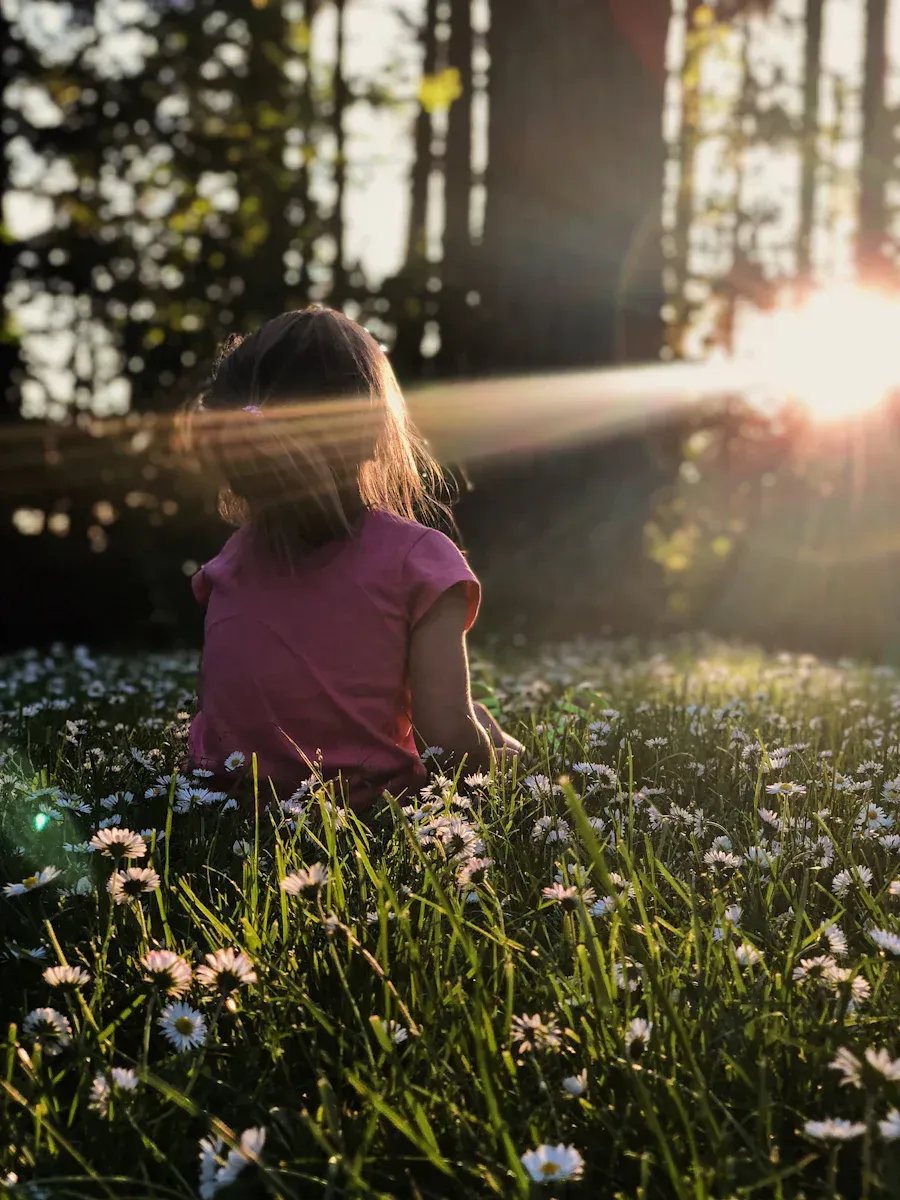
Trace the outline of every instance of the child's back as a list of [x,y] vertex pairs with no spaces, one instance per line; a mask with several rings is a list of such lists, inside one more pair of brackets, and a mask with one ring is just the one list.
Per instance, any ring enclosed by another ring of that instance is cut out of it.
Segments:
[[465,585],[468,602],[467,629],[475,619],[479,597],[478,583],[457,548],[441,533],[383,512],[366,512],[348,536],[312,550],[292,572],[283,571],[255,546],[251,527],[240,529],[192,581],[196,596],[207,608],[199,712],[191,729],[191,756],[195,763],[220,775],[226,758],[235,751],[258,754],[259,775],[290,787],[309,774],[304,758],[329,778],[342,777],[354,802],[364,803],[386,789],[395,793],[424,782],[424,770],[413,738],[408,677],[409,633],[439,597],[456,584]]

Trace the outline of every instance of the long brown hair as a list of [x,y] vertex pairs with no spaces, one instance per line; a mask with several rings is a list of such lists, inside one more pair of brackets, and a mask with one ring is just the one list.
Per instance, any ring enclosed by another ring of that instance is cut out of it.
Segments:
[[250,525],[259,544],[270,557],[289,568],[309,548],[348,534],[364,509],[374,509],[413,519],[426,519],[446,510],[438,499],[443,477],[410,420],[403,397],[384,351],[367,331],[341,313],[321,306],[281,314],[244,338],[233,334],[225,345],[206,390],[191,411],[187,443],[220,482],[219,510],[232,525]]

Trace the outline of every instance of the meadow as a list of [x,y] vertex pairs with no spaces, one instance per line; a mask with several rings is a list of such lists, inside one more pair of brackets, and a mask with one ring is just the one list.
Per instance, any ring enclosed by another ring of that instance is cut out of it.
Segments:
[[193,655],[98,657],[85,650],[22,653],[0,663],[0,1030],[0,1194],[40,1197],[453,1197],[867,1197],[900,1195],[900,986],[900,672],[689,640],[642,648],[633,642],[578,642],[473,664],[477,693],[527,745],[527,763],[490,775],[434,776],[425,794],[360,821],[313,779],[276,801],[259,782],[239,804],[180,771],[196,667]]

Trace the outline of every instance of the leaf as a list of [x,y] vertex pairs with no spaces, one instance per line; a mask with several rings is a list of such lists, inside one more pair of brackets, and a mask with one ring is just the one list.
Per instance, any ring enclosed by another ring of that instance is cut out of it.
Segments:
[[422,108],[428,113],[448,111],[453,102],[462,96],[463,88],[459,70],[454,67],[449,67],[436,74],[423,76],[419,90],[419,101]]

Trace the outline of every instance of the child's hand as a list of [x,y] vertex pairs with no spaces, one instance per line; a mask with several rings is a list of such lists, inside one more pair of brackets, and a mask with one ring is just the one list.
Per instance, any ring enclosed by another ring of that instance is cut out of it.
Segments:
[[473,707],[477,720],[488,736],[492,745],[495,757],[499,760],[501,767],[507,767],[524,753],[524,748],[521,743],[504,731],[488,709],[482,704],[478,702],[473,702]]

